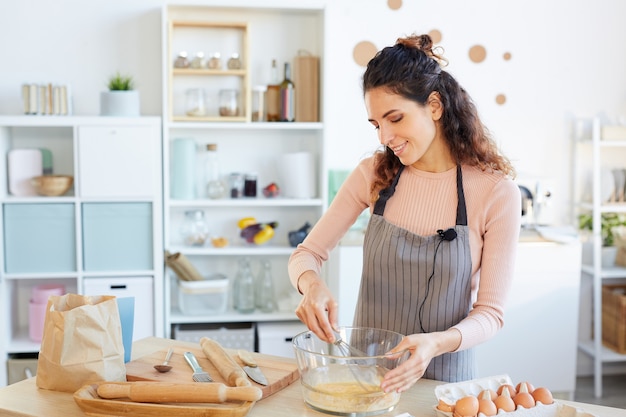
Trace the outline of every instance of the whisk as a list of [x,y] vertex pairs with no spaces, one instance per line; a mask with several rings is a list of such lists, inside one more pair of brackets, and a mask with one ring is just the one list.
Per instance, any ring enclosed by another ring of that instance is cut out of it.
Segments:
[[379,385],[384,375],[383,371],[377,365],[375,359],[368,357],[368,354],[346,342],[339,333],[335,333],[335,340],[333,344],[339,352],[339,356],[349,358],[346,364],[355,379],[364,391],[371,392],[375,392],[380,391]]

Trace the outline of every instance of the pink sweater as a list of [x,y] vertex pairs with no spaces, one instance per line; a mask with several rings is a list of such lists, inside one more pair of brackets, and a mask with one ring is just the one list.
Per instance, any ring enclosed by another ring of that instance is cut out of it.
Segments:
[[[463,336],[458,350],[466,349],[481,343],[494,336],[504,323],[504,306],[513,276],[521,218],[521,199],[518,187],[514,181],[500,173],[486,173],[475,167],[462,166],[463,185],[467,208],[472,266],[472,295],[473,307],[468,316],[455,326]],[[425,236],[436,234],[437,229],[446,229],[455,225],[457,203],[456,186],[456,168],[440,173],[424,172],[409,166],[402,173],[394,195],[387,203],[383,217],[389,222],[417,234]],[[299,276],[306,271],[313,269],[319,276],[323,262],[327,261],[330,253],[365,208],[370,207],[370,214],[374,207],[370,202],[370,186],[373,176],[373,157],[363,160],[348,177],[325,214],[315,225],[303,243],[299,245],[289,259],[288,270],[291,282],[296,287]]]

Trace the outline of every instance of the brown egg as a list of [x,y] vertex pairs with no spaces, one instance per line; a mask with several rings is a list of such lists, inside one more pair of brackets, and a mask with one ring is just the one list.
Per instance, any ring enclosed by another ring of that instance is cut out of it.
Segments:
[[479,407],[478,399],[474,396],[468,395],[457,400],[455,407],[455,415],[462,417],[472,417],[477,416]]
[[483,396],[486,393],[490,394],[489,395],[488,399],[494,400],[498,395],[495,390],[491,389],[485,389],[479,393],[478,397],[479,399],[483,398],[487,398]]
[[546,388],[542,387],[540,387],[533,390],[532,395],[536,402],[539,402],[545,405],[553,404],[554,400],[551,391]]
[[[496,416],[497,412],[497,407],[493,400],[490,399],[490,398],[486,398],[482,397],[478,399],[479,405],[478,411],[488,417],[492,416]],[[485,395],[489,397],[489,394]]]
[[493,400],[498,410],[502,410],[505,412],[511,412],[515,411],[516,405],[511,396],[509,391],[505,389],[502,394]]
[[[526,392],[531,393],[534,391],[534,387],[531,383],[527,382],[521,382],[517,384],[515,388],[517,393],[522,392]],[[524,388],[526,388],[526,391],[524,391]]]
[[531,394],[527,392],[520,392],[513,397],[513,400],[516,405],[527,409],[531,408],[535,406],[535,400]]
[[511,398],[517,393],[517,392],[514,386],[509,384],[504,384],[499,387],[498,386],[497,393],[498,395],[502,395],[503,390],[508,390]]
[[444,412],[453,412],[455,408],[454,403],[454,402],[445,398],[440,398],[438,402],[437,409],[438,409]]

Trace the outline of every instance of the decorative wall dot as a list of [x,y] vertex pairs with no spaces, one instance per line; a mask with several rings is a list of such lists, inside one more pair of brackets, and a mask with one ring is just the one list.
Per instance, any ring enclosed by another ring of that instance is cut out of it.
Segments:
[[433,29],[428,33],[431,38],[433,42],[433,44],[437,44],[441,42],[442,38],[442,35],[440,31],[435,29]]
[[486,56],[486,50],[483,46],[479,45],[475,45],[470,48],[469,53],[470,60],[476,63],[479,63],[485,60]]
[[496,103],[500,105],[501,105],[505,104],[506,100],[506,96],[503,94],[498,94],[496,97]]
[[359,65],[364,67],[367,66],[368,62],[374,57],[378,50],[376,46],[372,43],[368,41],[361,41],[354,47],[353,52],[353,58],[355,62]]
[[388,0],[387,3],[389,8],[393,10],[396,10],[401,8],[402,6],[402,0]]
[[512,57],[511,53],[509,52],[505,52],[503,55],[503,59],[506,61],[510,60]]

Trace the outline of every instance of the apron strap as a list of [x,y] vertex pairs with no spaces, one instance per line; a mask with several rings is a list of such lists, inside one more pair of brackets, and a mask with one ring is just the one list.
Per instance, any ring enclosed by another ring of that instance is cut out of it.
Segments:
[[462,173],[461,166],[457,164],[457,191],[458,201],[457,208],[456,225],[468,226],[467,219],[466,204],[465,200],[463,187],[462,182]]
[[404,165],[401,165],[392,183],[388,188],[380,190],[378,200],[376,201],[373,213],[377,215],[383,215],[387,201],[395,193],[395,189],[399,180],[401,174],[405,167]]

